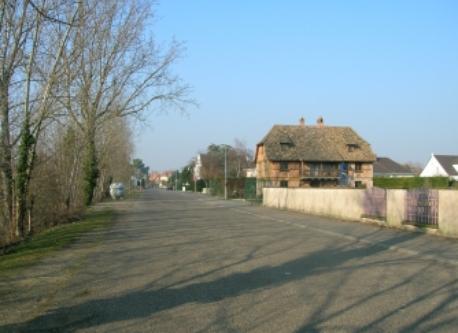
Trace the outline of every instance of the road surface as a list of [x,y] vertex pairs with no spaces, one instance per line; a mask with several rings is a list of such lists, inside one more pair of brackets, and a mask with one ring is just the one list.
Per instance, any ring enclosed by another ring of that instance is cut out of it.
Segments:
[[147,190],[134,200],[105,203],[117,211],[115,223],[107,230],[87,235],[76,244],[9,280],[0,280],[0,332],[408,332],[458,332],[458,241],[421,234],[380,228],[375,226],[327,219],[249,205],[241,201],[224,201],[197,194]]

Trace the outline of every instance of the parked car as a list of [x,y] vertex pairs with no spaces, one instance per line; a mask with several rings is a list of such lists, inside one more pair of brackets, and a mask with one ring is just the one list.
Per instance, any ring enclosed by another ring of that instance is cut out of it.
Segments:
[[123,183],[119,182],[117,183],[112,183],[110,186],[109,193],[110,191],[110,195],[114,201],[115,200],[116,200],[124,198],[125,193],[125,189]]

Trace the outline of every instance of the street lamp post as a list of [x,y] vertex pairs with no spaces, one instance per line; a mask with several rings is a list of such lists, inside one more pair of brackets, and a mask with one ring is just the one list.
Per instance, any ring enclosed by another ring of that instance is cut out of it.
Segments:
[[224,153],[225,153],[224,158],[224,199],[227,200],[227,146],[225,146]]
[[179,172],[177,169],[176,173],[175,184],[175,191],[178,191],[178,176]]

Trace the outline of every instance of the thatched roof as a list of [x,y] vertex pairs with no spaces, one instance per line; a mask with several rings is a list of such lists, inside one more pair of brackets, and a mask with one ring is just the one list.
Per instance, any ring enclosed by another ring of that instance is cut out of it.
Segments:
[[368,143],[364,140],[350,127],[312,126],[296,125],[275,125],[258,145],[265,145],[266,159],[277,161],[319,161],[338,162],[342,161],[351,162],[372,162],[376,160],[376,157]]

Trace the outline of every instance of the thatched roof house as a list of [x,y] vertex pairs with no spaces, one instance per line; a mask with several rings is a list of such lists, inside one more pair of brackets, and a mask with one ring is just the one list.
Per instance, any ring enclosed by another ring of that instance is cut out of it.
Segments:
[[[256,150],[256,159],[258,178],[268,180],[271,186],[297,187],[318,186],[335,186],[339,185],[358,186],[363,185],[372,186],[372,165],[376,157],[369,144],[350,127],[343,127],[325,126],[323,120],[319,117],[317,125],[311,126],[306,126],[302,118],[299,125],[274,125],[268,133],[259,143]],[[288,168],[284,167],[288,162]]]

